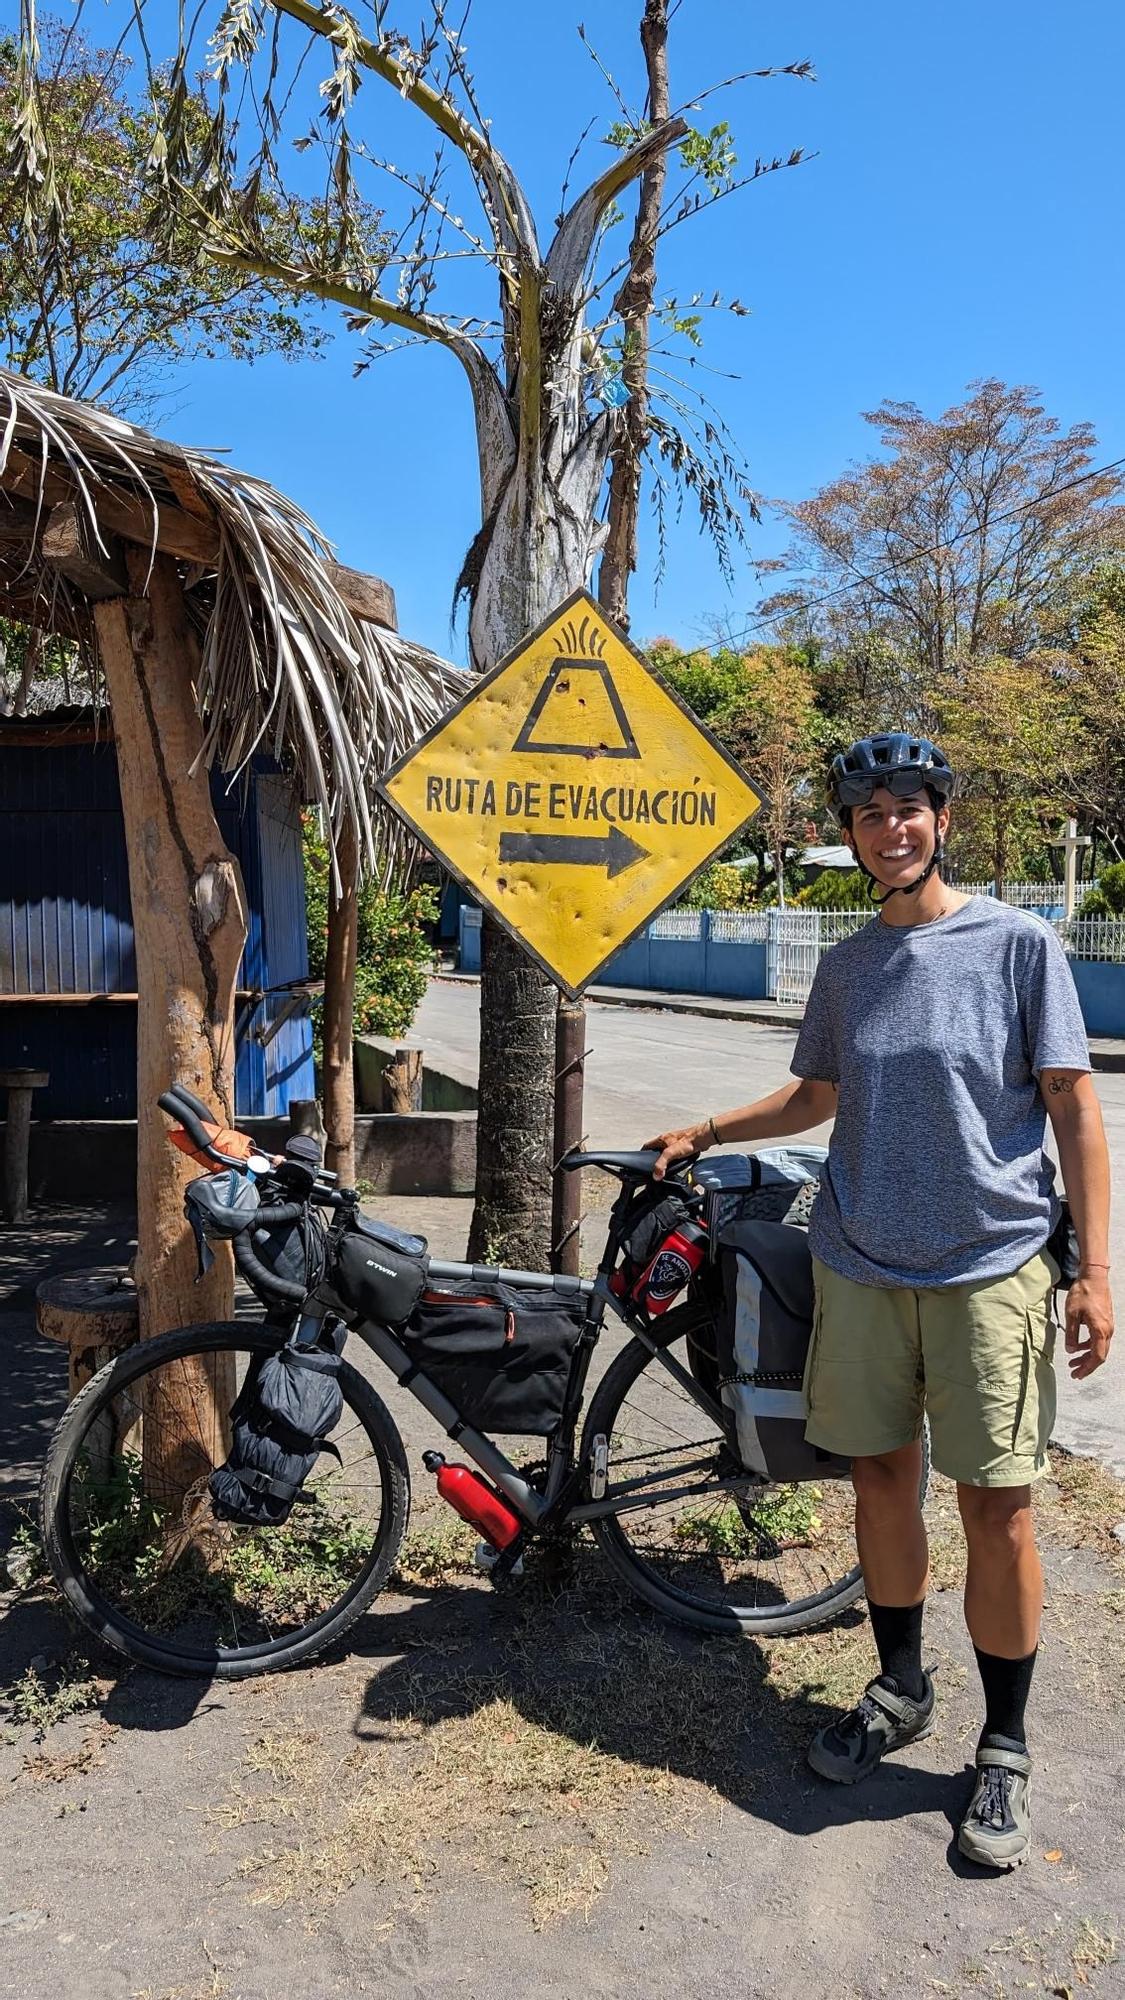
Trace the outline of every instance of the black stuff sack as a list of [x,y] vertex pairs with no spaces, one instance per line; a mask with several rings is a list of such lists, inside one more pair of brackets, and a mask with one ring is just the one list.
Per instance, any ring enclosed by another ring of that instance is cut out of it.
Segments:
[[807,1411],[803,1383],[814,1326],[815,1308],[812,1261],[805,1232],[781,1222],[744,1221],[731,1224],[722,1234],[719,1247],[722,1298],[717,1330],[721,1393],[724,1404],[734,1412],[740,1458],[747,1470],[773,1482],[791,1482],[849,1476],[850,1461],[820,1450],[805,1438]]
[[408,1320],[422,1292],[428,1266],[427,1239],[357,1216],[337,1244],[327,1278],[328,1296],[350,1320],[369,1320],[397,1328]]
[[285,1523],[300,1492],[322,1451],[339,1459],[339,1451],[327,1439],[342,1415],[343,1399],[338,1379],[341,1365],[340,1352],[289,1344],[272,1355],[254,1357],[231,1411],[233,1438],[229,1459],[212,1473],[208,1483],[215,1517],[250,1525],[279,1527]]
[[190,1225],[196,1244],[198,1259],[198,1278],[202,1278],[212,1267],[215,1258],[209,1244],[215,1241],[229,1241],[246,1231],[252,1224],[261,1201],[253,1179],[234,1168],[198,1177],[187,1185],[184,1201],[184,1214]]
[[449,1398],[465,1422],[486,1431],[549,1437],[561,1420],[570,1365],[585,1320],[585,1300],[579,1292],[568,1295],[548,1287],[526,1289],[496,1281],[482,1283],[466,1280],[427,1284],[401,1339],[415,1367]]

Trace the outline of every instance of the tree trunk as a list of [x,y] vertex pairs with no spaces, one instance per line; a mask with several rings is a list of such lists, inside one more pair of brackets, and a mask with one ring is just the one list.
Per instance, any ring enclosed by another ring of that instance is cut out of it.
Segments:
[[[127,849],[138,980],[138,1248],[136,1270],[141,1338],[189,1323],[232,1317],[234,1272],[228,1250],[221,1250],[209,1275],[196,1283],[196,1252],[183,1215],[184,1190],[200,1169],[167,1142],[167,1122],[154,1101],[173,1079],[182,1081],[231,1121],[234,1114],[234,999],[237,971],[246,936],[245,896],[237,862],[224,846],[214,815],[206,770],[191,768],[202,747],[202,731],[192,692],[200,657],[173,561],[157,555],[150,574],[147,553],[137,548],[127,556],[131,594],[97,603],[93,611],[114,724]],[[148,1490],[178,1494],[214,1462],[234,1386],[209,1365],[193,1376],[184,1368],[162,1383],[163,1423],[145,1443]]]
[[357,956],[358,912],[358,850],[355,830],[349,819],[337,839],[336,852],[341,884],[339,895],[330,883],[328,912],[323,1020],[323,1087],[325,1124],[327,1133],[326,1164],[344,1186],[354,1186],[356,1171],[355,1144],[355,1106],[353,1061],[354,991]]
[[550,1141],[553,1119],[553,1061],[555,1022],[555,988],[525,952],[496,925],[486,920],[483,927],[480,1034],[480,1084],[478,1118],[477,1190],[468,1248],[470,1261],[504,1263],[515,1268],[546,1269],[549,1246],[550,1202]]
[[[628,629],[628,587],[637,563],[637,532],[642,462],[649,436],[648,409],[649,330],[656,280],[656,246],[666,178],[667,154],[660,150],[641,177],[629,272],[614,303],[624,325],[623,383],[630,393],[611,452],[607,535],[599,569],[598,596],[602,608],[622,629]],[[648,119],[651,124],[663,123],[670,113],[667,59],[668,0],[646,0],[640,33],[648,77]]]
[[774,850],[773,858],[777,887],[777,896],[778,908],[783,911],[786,907],[784,869],[784,849]]
[[[486,920],[483,928],[476,1200],[467,1253],[476,1261],[502,1261],[513,1267],[547,1269],[550,1247],[550,1176],[556,995],[554,984],[507,934]],[[594,516],[609,443],[608,426],[598,421],[586,430],[553,475],[539,466],[535,478],[514,466],[498,503],[474,589],[470,636],[473,665],[483,673],[512,649],[575,589],[586,585],[604,531]]]

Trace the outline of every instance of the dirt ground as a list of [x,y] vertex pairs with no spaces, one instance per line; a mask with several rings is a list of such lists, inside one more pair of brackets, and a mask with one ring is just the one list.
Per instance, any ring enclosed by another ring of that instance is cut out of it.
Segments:
[[[89,1649],[42,1586],[9,1590],[0,1627],[0,1995],[33,2000],[302,2000],[379,1991],[397,2000],[446,1992],[498,2000],[549,1992],[568,2000],[757,2000],[757,1996],[1125,1995],[1121,1878],[1125,1777],[1125,1544],[1111,1530],[1125,1519],[1125,1491],[1094,1463],[1058,1453],[1039,1505],[1049,1599],[1031,1722],[1036,1774],[1034,1857],[1016,1876],[993,1877],[962,1863],[953,1844],[979,1725],[978,1684],[960,1609],[960,1544],[951,1489],[937,1481],[929,1506],[935,1573],[925,1644],[939,1674],[939,1727],[854,1791],[824,1785],[804,1765],[807,1736],[875,1670],[863,1608],[817,1634],[756,1645],[684,1634],[620,1595],[591,1546],[565,1575],[535,1573],[506,1598],[466,1570],[467,1539],[427,1502],[413,1404],[407,1442],[417,1484],[411,1538],[395,1584],[341,1652],[307,1670],[228,1687],[162,1679]],[[60,1355],[33,1334],[33,1282],[43,1269],[121,1259],[130,1218],[74,1212],[0,1238],[0,1374],[3,1380],[0,1548],[16,1530],[66,1384]],[[444,1254],[457,1254],[460,1205],[413,1205],[412,1212]]]

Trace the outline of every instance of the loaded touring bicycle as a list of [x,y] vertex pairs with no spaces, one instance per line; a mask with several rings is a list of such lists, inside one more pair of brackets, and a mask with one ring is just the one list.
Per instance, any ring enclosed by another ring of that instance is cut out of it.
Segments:
[[[292,1139],[283,1158],[267,1159],[178,1084],[159,1103],[177,1123],[170,1137],[209,1170],[189,1186],[186,1207],[205,1266],[214,1240],[230,1240],[239,1273],[265,1309],[261,1318],[187,1327],[132,1347],[99,1372],[67,1408],[50,1446],[40,1496],[43,1542],[56,1580],[84,1625],[136,1661],[171,1673],[238,1677],[307,1661],[341,1638],[388,1584],[407,1524],[411,1480],[401,1436],[373,1381],[382,1367],[427,1410],[450,1450],[423,1454],[439,1494],[478,1529],[492,1581],[503,1584],[535,1545],[558,1546],[586,1527],[630,1590],[668,1617],[705,1630],[767,1634],[801,1630],[834,1616],[862,1592],[851,1549],[848,1467],[805,1444],[801,1379],[812,1319],[811,1267],[804,1228],[819,1158],[811,1152],[683,1165],[657,1184],[654,1152],[589,1152],[567,1164],[608,1173],[619,1183],[596,1276],[590,1280],[431,1259],[425,1241],[362,1216],[355,1192],[335,1187],[310,1140]],[[616,1349],[582,1412],[592,1361],[610,1341]]]

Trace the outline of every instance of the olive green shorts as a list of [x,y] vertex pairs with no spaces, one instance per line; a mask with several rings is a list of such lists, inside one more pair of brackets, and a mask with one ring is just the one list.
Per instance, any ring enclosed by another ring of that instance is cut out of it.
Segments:
[[816,1309],[805,1374],[809,1440],[819,1447],[850,1457],[886,1454],[918,1439],[928,1415],[934,1468],[950,1478],[977,1487],[1008,1487],[1030,1483],[1047,1469],[1046,1450],[1055,1417],[1054,1328],[1050,1297],[1059,1269],[1043,1251],[1014,1274],[1000,1279],[942,1289],[881,1288],[848,1280],[814,1259]]

